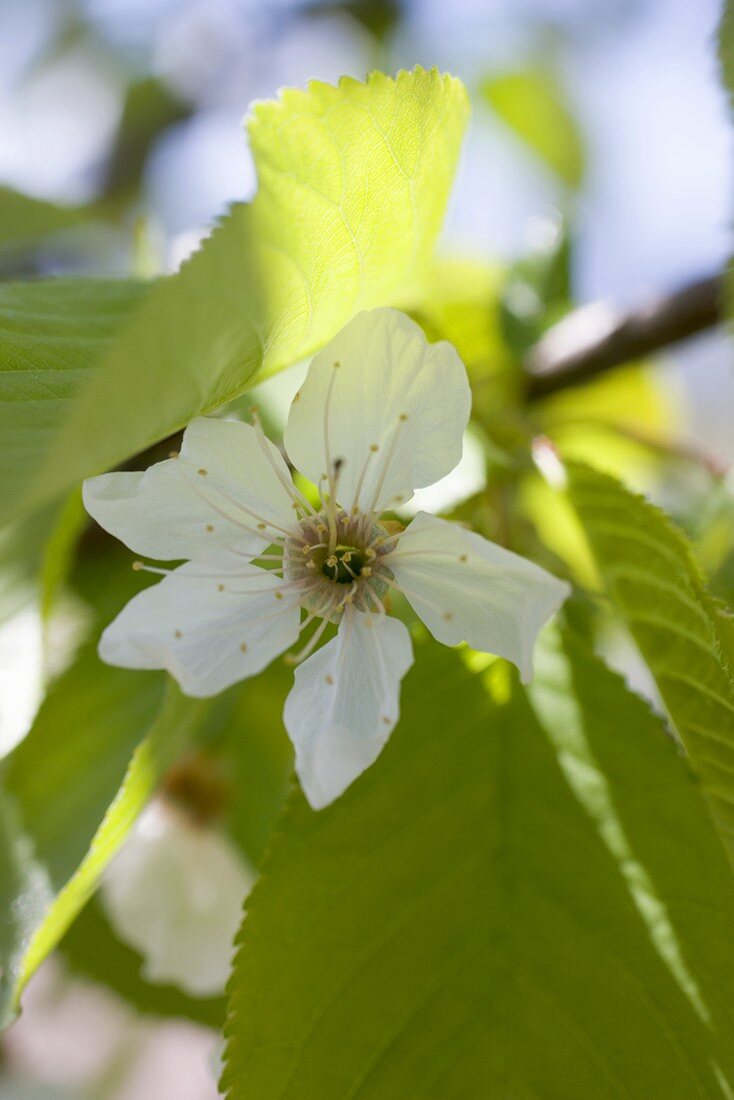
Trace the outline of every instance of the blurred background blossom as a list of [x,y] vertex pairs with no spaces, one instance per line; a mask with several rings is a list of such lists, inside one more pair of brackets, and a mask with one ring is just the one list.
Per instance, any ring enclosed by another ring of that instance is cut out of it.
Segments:
[[[422,64],[450,71],[465,80],[473,101],[473,120],[444,233],[445,252],[502,266],[553,244],[560,215],[572,224],[572,296],[579,302],[608,297],[624,304],[722,268],[731,249],[732,148],[724,95],[718,85],[713,37],[719,12],[717,0],[452,0],[313,0],[0,0],[0,185],[52,203],[59,230],[37,244],[22,240],[0,259],[2,277],[89,271],[113,273],[174,271],[230,202],[251,198],[257,185],[242,126],[248,103],[291,85]],[[144,1019],[104,989],[68,974],[63,963],[52,959],[31,986],[22,1018],[0,1046],[0,1100],[207,1100],[216,1096],[217,1036],[202,1026]],[[658,374],[682,441],[704,449],[725,466],[733,459],[731,341],[719,331],[688,342]],[[497,98],[507,74],[550,73],[571,118],[583,161],[576,188],[548,169],[502,120]],[[0,633],[0,755],[24,733],[40,690],[40,621],[22,600]],[[420,506],[443,508],[467,495],[481,477],[481,457],[470,439],[460,472]],[[298,382],[298,368],[264,386],[262,401],[277,425]]]

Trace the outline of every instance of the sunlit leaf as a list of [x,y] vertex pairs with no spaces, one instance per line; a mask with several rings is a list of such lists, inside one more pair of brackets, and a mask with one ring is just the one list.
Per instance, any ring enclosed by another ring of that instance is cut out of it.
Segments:
[[483,93],[494,111],[561,180],[571,188],[578,188],[582,181],[584,172],[584,144],[561,87],[550,72],[538,68],[501,73],[487,78],[482,86]]
[[[94,891],[105,868],[121,846],[141,810],[155,791],[162,777],[186,747],[208,705],[207,701],[186,699],[170,684],[165,700],[149,731],[134,752],[121,786],[88,843],[88,848],[81,861],[69,859],[70,837],[51,833],[51,827],[60,828],[60,822],[50,822],[36,790],[32,791],[36,803],[34,815],[28,808],[30,799],[22,797],[34,781],[25,768],[18,775],[19,765],[11,766],[6,789],[22,804],[22,826],[34,843],[34,855],[48,873],[57,893],[34,929],[22,957],[2,973],[8,1016],[17,1008],[20,995],[30,977],[58,943]],[[59,783],[66,796],[67,809],[79,831],[76,807],[68,808],[68,791],[63,790],[64,776],[56,770],[54,808],[57,804]],[[90,786],[93,781],[88,767],[77,778]],[[109,778],[112,769],[104,768],[103,778]],[[99,797],[95,791],[91,797],[98,803]],[[45,832],[41,832],[39,822],[43,822]]]
[[[22,338],[0,355],[4,376],[0,422],[4,484],[13,485],[2,502],[1,516],[27,509],[96,472],[116,464],[184,425],[197,413],[219,407],[244,390],[256,372],[272,373],[321,347],[357,310],[384,304],[409,304],[414,300],[437,237],[455,169],[467,115],[467,96],[458,80],[418,69],[392,79],[374,72],[364,84],[345,77],[337,87],[312,82],[307,91],[285,91],[278,101],[256,105],[248,128],[260,186],[253,204],[236,206],[178,275],[157,282],[108,350],[90,347],[89,324],[98,336],[97,312],[105,301],[79,299],[76,287],[77,332],[63,327],[59,314],[61,291],[54,283],[13,288],[10,310],[18,315]],[[64,407],[92,362],[100,366],[73,408]],[[42,337],[33,345],[25,329]]]

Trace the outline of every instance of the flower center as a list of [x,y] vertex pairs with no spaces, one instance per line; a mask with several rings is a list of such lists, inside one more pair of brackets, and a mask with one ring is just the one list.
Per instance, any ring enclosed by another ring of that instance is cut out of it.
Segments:
[[394,544],[385,527],[372,516],[349,513],[338,507],[330,516],[324,511],[305,517],[300,521],[298,534],[294,538],[285,540],[283,551],[283,568],[285,580],[299,587],[301,606],[315,616],[338,622],[346,605],[350,604],[359,610],[373,612],[380,609],[392,575],[385,561]]
[[333,552],[327,556],[321,565],[321,571],[324,576],[340,584],[349,584],[362,574],[362,572],[368,561],[368,556],[365,552],[350,546],[337,546]]

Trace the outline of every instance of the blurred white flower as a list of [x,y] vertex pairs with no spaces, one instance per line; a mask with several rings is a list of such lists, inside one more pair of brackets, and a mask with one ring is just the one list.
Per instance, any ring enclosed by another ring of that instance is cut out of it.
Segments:
[[[256,424],[198,418],[186,429],[181,454],[140,473],[112,473],[85,481],[84,504],[97,521],[137,552],[158,559],[191,559],[165,575],[164,581],[136,595],[103,634],[99,653],[106,662],[128,668],[167,668],[188,695],[208,697],[261,670],[295,643],[302,629],[319,620],[304,648],[291,659],[300,664],[284,712],[284,722],[296,749],[296,769],[309,802],[316,809],[328,804],[376,759],[398,719],[400,682],[414,660],[409,632],[403,623],[386,615],[389,593],[401,592],[437,640],[450,646],[461,643],[508,658],[530,679],[536,633],[567,596],[568,586],[532,563],[458,525],[419,512],[403,532],[382,515],[406,502],[415,490],[435,483],[458,465],[472,401],[465,369],[449,343],[430,344],[414,321],[391,308],[359,313],[313,360],[304,385],[294,398],[283,440],[292,463],[319,489],[320,502],[315,508],[295,486],[281,454]],[[338,625],[337,636],[310,656],[330,623]]]
[[9,753],[27,733],[43,694],[43,625],[40,611],[34,602],[24,606],[0,626],[0,758]]
[[229,837],[214,826],[195,823],[188,815],[163,798],[152,802],[138,819],[126,843],[109,866],[102,881],[101,899],[115,932],[144,957],[143,976],[152,983],[173,983],[195,998],[221,994],[231,969],[234,938],[242,918],[242,905],[254,882],[253,873]]

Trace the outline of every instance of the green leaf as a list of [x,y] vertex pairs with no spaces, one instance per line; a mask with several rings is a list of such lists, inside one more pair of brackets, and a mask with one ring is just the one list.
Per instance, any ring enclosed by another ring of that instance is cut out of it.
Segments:
[[30,733],[9,758],[3,781],[13,801],[27,842],[52,891],[41,919],[34,922],[33,933],[21,959],[3,960],[0,987],[0,1021],[10,1021],[26,982],[59,941],[93,892],[102,873],[161,778],[189,742],[208,704],[187,699],[171,686],[159,711],[161,680],[157,675],[133,673],[101,665],[93,650],[86,650],[72,667],[52,688]]
[[162,80],[149,76],[133,83],[127,88],[116,135],[106,162],[100,188],[105,209],[112,202],[135,200],[151,149],[164,130],[191,115],[191,108]]
[[[197,759],[225,782],[221,792],[225,799],[221,824],[239,845],[250,863],[257,864],[261,858],[273,823],[291,786],[292,750],[281,721],[285,695],[292,682],[292,670],[277,661],[262,674],[235,687],[214,701],[197,729],[197,750],[190,762]],[[74,922],[59,946],[74,972],[106,985],[141,1011],[160,1016],[180,1016],[221,1029],[225,1014],[224,998],[194,999],[172,987],[149,983],[141,975],[141,956],[118,940],[94,897]]]
[[562,89],[552,74],[542,68],[500,73],[490,77],[482,84],[482,92],[496,114],[571,189],[577,189],[583,180],[585,155],[583,141]]
[[[91,368],[97,364],[123,320],[140,301],[147,287],[141,283],[121,280],[66,278],[33,282],[0,284],[0,518],[28,511],[31,503],[25,495],[27,483],[58,431]],[[99,417],[107,422],[106,414]]]
[[263,673],[236,687],[227,712],[220,725],[208,720],[201,741],[206,744],[208,735],[214,742],[212,749],[219,757],[231,785],[231,795],[223,823],[253,865],[258,866],[264,855],[274,822],[282,808],[292,783],[293,751],[283,725],[282,715],[284,702],[293,681],[293,669],[277,660]]
[[57,891],[71,877],[89,849],[89,843],[120,786],[132,754],[154,722],[161,705],[164,683],[163,676],[112,668],[101,663],[93,646],[85,647],[73,665],[51,687],[30,732],[9,757],[5,770],[5,785],[16,799],[23,824],[32,840],[36,856],[47,869],[52,884]]
[[[7,971],[12,973],[18,970],[32,934],[50,900],[51,892],[46,876],[33,858],[32,845],[19,828],[15,809],[4,791],[0,788],[0,977]],[[4,1013],[3,998],[0,994],[0,1025],[3,1021]]]
[[710,595],[688,540],[658,508],[624,488],[617,480],[581,464],[568,465],[568,496],[582,524],[605,588],[629,628],[649,668],[701,782],[729,858],[734,860],[734,641],[732,619]]
[[[467,97],[459,80],[418,69],[392,79],[374,72],[365,84],[344,77],[337,87],[312,82],[307,91],[287,90],[278,101],[256,105],[248,128],[260,186],[251,206],[237,206],[176,276],[159,280],[106,354],[94,356],[100,367],[73,408],[59,408],[59,399],[72,395],[67,370],[59,370],[59,342],[24,347],[22,378],[9,375],[3,396],[11,414],[0,408],[0,442],[14,453],[5,459],[5,484],[15,484],[0,507],[5,516],[34,506],[91,474],[117,464],[186,424],[197,413],[214,410],[243,391],[257,372],[271,373],[317,350],[359,310],[386,304],[406,305],[415,299],[439,231],[467,118]],[[84,325],[62,351],[62,366],[87,367],[85,329]],[[36,329],[34,290],[14,290],[32,332]],[[17,426],[18,405],[22,401],[21,430]],[[0,346],[0,367],[9,363]],[[96,315],[93,303],[86,321]]]
[[75,489],[68,495],[59,512],[58,519],[45,546],[39,580],[40,596],[40,608],[44,623],[48,624],[58,596],[69,579],[74,563],[75,555],[79,541],[88,523],[89,518],[84,508],[80,489]]
[[0,186],[0,249],[25,247],[61,230],[76,226],[83,220],[85,213],[83,208],[59,205],[29,196],[8,187]]
[[[228,1099],[391,1100],[506,1096],[566,1100],[627,1097],[729,1097],[734,1079],[731,922],[734,917],[731,876],[701,798],[657,718],[576,641],[567,636],[539,655],[538,679],[529,697],[503,662],[494,662],[484,675],[470,672],[454,653],[421,646],[403,692],[402,720],[378,762],[334,805],[315,815],[297,795],[280,822],[266,867],[248,905],[232,980],[223,1089]],[[569,703],[567,689],[582,688]]]

